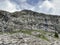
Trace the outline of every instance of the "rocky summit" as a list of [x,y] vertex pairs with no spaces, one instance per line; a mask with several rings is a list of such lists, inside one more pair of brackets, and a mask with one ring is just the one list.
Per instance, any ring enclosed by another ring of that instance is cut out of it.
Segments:
[[11,13],[4,11],[1,10],[0,13],[0,31],[9,32],[11,31],[22,30],[26,29],[31,30],[41,30],[54,31],[54,30],[60,32],[60,16],[47,14],[40,13],[34,12],[30,10],[25,10],[19,11],[12,13]]
[[60,16],[56,15],[47,14],[35,12],[30,10],[26,10],[18,11],[11,13],[6,11],[0,10],[0,45],[60,45],[60,33],[59,35],[60,31]]

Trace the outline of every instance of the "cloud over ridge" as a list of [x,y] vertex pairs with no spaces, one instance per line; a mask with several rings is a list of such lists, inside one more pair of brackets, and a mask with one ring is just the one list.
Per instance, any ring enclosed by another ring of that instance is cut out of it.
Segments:
[[60,13],[60,5],[59,7],[60,1],[58,0],[36,0],[38,1],[32,0],[28,0],[30,1],[24,0],[0,0],[0,10],[5,10],[10,12],[19,11],[25,9],[32,10],[38,12],[46,13],[51,14],[55,14],[59,15]]

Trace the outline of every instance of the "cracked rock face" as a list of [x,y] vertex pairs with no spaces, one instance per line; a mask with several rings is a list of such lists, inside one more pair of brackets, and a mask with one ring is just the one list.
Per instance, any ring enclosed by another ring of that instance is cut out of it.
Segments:
[[0,11],[0,32],[9,32],[14,31],[27,29],[30,30],[41,30],[39,29],[44,30],[45,30],[49,31],[54,32],[55,29],[56,31],[60,32],[59,28],[60,30],[60,16],[52,15],[40,13],[34,12],[30,10],[23,10],[19,12],[10,13],[5,11]]
[[[53,34],[48,33],[44,32],[43,32],[44,31],[46,31],[51,32],[51,33],[56,31],[60,32],[60,16],[52,15],[45,14],[41,13],[34,12],[30,10],[23,10],[19,12],[10,13],[5,11],[0,10],[0,32],[3,32],[3,34],[0,34],[0,45],[60,45],[60,36],[59,39],[54,38]],[[42,40],[41,37],[45,38],[45,41],[43,38]],[[42,32],[38,32],[41,30],[44,30],[42,31]],[[16,33],[14,31],[16,31],[20,33]],[[47,41],[47,37],[48,39],[50,41]],[[12,34],[7,33],[9,32]],[[5,31],[6,33],[7,34],[4,33]],[[28,30],[30,31],[25,31]],[[38,31],[36,31],[37,29]],[[38,38],[39,36],[40,38]],[[35,31],[32,31],[33,30]],[[20,31],[22,32],[19,32]],[[13,35],[12,33],[13,32]],[[27,33],[29,34],[26,34]]]

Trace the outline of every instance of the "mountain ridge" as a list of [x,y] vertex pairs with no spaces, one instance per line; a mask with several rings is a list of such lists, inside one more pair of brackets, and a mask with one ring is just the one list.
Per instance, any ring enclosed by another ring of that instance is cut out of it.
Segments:
[[52,31],[56,31],[60,32],[59,28],[60,30],[60,16],[54,15],[52,15],[48,14],[50,15],[41,13],[34,12],[30,10],[21,10],[23,11],[19,11],[17,12],[11,13],[4,11],[0,11],[0,26],[1,24],[0,29],[1,27],[0,31],[4,30],[5,31],[11,31],[15,30],[13,31],[18,30],[22,30],[26,29],[33,30],[41,30],[39,29],[43,30]]
[[25,11],[26,12],[31,12],[35,13],[33,12],[40,14],[50,15],[55,16],[60,16],[60,15],[49,14],[37,12],[36,11],[28,10],[24,9],[26,10],[17,11],[13,12],[9,12],[4,10],[0,10],[0,12],[7,12],[12,14],[13,13],[17,13]]

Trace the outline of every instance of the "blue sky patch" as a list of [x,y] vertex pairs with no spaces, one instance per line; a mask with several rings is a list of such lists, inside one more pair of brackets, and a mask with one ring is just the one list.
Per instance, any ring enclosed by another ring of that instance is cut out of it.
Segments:
[[34,6],[34,5],[38,4],[39,0],[27,0],[27,3]]

